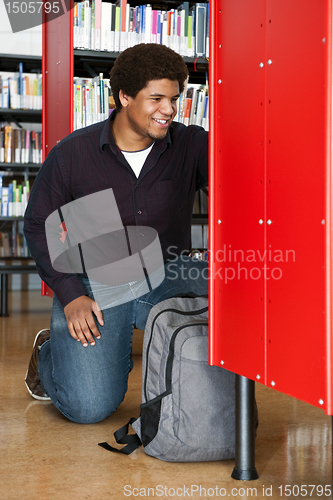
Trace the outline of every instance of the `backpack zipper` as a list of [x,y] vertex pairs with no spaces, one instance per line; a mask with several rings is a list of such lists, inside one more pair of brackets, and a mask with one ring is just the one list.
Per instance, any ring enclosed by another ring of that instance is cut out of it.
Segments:
[[[189,312],[190,311],[183,311],[172,308],[163,310],[158,313],[155,317],[152,324],[151,329],[151,333],[149,341],[147,346],[146,357],[146,366],[144,382],[144,388],[145,402],[148,402],[147,391],[148,364],[149,354],[153,335],[153,331],[156,321],[160,315],[166,312],[173,312],[178,314],[187,316],[192,315],[196,315],[201,314],[208,311],[208,306],[206,306],[198,310]],[[182,328],[188,325],[183,325],[176,330],[182,329]],[[175,335],[175,331],[172,337],[173,338]],[[172,340],[171,339],[170,344]]]
[[199,325],[208,327],[208,322],[197,322],[191,324],[183,325],[176,330],[175,331],[172,336],[170,341],[168,358],[167,358],[165,378],[166,392],[171,392],[171,387],[172,371],[174,356],[174,346],[176,338],[179,332],[184,329],[190,327],[199,326]]

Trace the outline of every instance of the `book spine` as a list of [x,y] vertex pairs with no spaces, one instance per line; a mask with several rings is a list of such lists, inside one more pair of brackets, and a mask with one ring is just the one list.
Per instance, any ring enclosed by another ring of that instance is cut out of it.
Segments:
[[115,50],[115,33],[116,15],[116,6],[115,4],[111,4],[111,30],[110,28],[111,36],[111,43],[110,41],[111,47],[111,51],[114,52]]
[[102,0],[95,0],[95,50],[101,51],[101,24],[102,4]]
[[4,127],[1,127],[0,132],[0,162],[3,163],[5,162],[5,132]]
[[8,212],[8,201],[9,191],[9,187],[2,187],[2,193],[1,212],[1,216],[5,217],[9,215]]
[[115,52],[119,52],[120,48],[120,30],[121,14],[120,7],[118,6],[116,6],[115,28]]
[[74,23],[73,36],[73,40],[74,48],[78,48],[78,2],[74,2]]
[[22,109],[23,109],[24,105],[23,98],[23,64],[21,61],[19,64],[19,87],[18,91],[19,99],[18,107]]
[[95,0],[92,0],[91,3],[91,19],[90,38],[90,49],[92,50],[96,50],[95,43],[95,11],[96,9],[95,4]]
[[206,4],[198,3],[196,6],[196,30],[195,34],[196,48],[196,57],[205,57],[206,51]]

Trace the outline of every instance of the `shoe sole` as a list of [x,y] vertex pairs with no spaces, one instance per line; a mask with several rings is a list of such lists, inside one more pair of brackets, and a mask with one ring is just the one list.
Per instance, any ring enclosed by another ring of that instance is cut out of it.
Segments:
[[25,384],[28,390],[28,391],[33,398],[40,401],[49,401],[52,399],[49,397],[44,397],[38,396],[32,393],[25,380]]
[[[52,399],[49,397],[43,397],[33,394],[26,382],[27,374],[28,376],[29,367],[28,367],[25,378],[25,384],[28,390],[28,391],[33,398],[40,401],[48,401]],[[41,329],[37,334],[34,340],[33,349],[34,349],[38,338],[41,333],[48,329]]]

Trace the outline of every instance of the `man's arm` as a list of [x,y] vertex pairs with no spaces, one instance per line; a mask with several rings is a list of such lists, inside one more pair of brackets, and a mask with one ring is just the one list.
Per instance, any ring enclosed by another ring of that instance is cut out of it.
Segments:
[[[73,338],[79,341],[85,346],[88,341],[91,345],[95,344],[94,336],[100,339],[100,334],[95,323],[93,313],[101,326],[103,323],[103,316],[96,302],[87,296],[85,287],[75,273],[60,273],[53,268],[50,258],[45,229],[45,221],[51,213],[72,200],[69,183],[66,175],[66,171],[56,146],[48,155],[33,185],[24,219],[24,233],[32,256],[36,263],[40,277],[54,292],[64,309],[69,331]],[[61,235],[61,228],[59,228],[59,239]]]

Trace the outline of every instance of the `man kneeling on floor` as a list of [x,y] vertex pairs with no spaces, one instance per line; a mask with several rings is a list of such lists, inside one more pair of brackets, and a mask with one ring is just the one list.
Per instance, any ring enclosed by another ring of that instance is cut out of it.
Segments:
[[80,423],[93,423],[103,420],[115,411],[124,398],[132,363],[131,353],[133,328],[144,329],[150,309],[156,304],[172,296],[193,291],[199,295],[208,295],[207,263],[190,257],[192,209],[196,190],[208,185],[208,133],[196,125],[185,126],[173,121],[177,111],[177,103],[188,76],[188,70],[181,56],[164,46],[155,44],[141,44],[124,51],[117,59],[110,73],[110,83],[116,106],[109,119],[74,132],[58,143],[49,153],[34,183],[25,216],[24,233],[41,278],[54,292],[50,330],[42,330],[37,334],[25,382],[32,397],[42,400],[51,399],[55,406],[70,420]]

